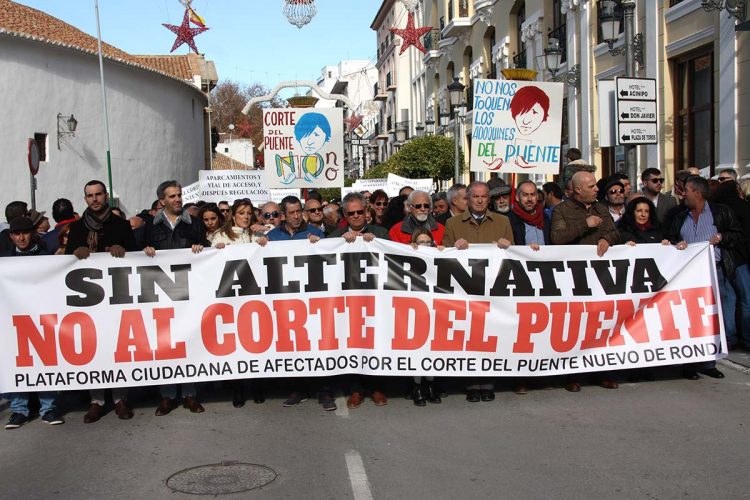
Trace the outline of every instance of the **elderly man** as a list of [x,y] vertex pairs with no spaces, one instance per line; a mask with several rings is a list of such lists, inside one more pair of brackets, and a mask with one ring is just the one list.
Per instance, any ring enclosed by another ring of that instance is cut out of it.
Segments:
[[[144,234],[145,247],[144,251],[149,257],[153,257],[157,251],[186,248],[191,248],[193,253],[200,253],[206,245],[210,247],[202,221],[197,218],[191,217],[188,212],[183,210],[181,185],[175,179],[162,182],[157,188],[156,194],[163,208],[155,216],[152,221],[146,223]],[[177,393],[178,385],[174,384],[160,385],[161,401],[155,412],[155,416],[163,416],[168,414],[178,406]],[[204,409],[197,399],[197,389],[195,383],[185,383],[180,385],[183,401],[183,407],[194,413],[203,413]]]
[[[126,251],[136,251],[136,241],[129,222],[113,214],[109,204],[109,198],[106,187],[102,181],[92,180],[84,186],[84,200],[87,206],[81,218],[71,223],[65,253],[74,255],[80,259],[87,259],[91,253],[107,252],[114,257],[123,257]],[[84,417],[84,423],[94,423],[104,415],[105,397],[103,388],[89,391],[91,399],[89,408]],[[119,419],[127,420],[133,417],[133,412],[126,400],[127,392],[126,388],[112,388],[112,395],[116,413]]]
[[[389,239],[388,232],[380,226],[366,223],[366,211],[367,203],[364,197],[359,193],[353,192],[346,195],[342,202],[346,225],[329,234],[329,238],[342,237],[349,243],[355,242],[356,238],[361,236],[364,241],[371,241],[376,238]],[[360,375],[349,375],[348,382],[350,395],[347,401],[347,407],[351,409],[359,407],[363,401],[367,384],[371,387],[370,394],[375,406],[383,406],[387,404],[387,399],[382,387],[382,383],[379,377],[367,377]]]
[[406,206],[408,214],[403,221],[399,222],[392,227],[389,232],[389,236],[391,240],[406,244],[411,243],[412,234],[416,229],[421,227],[429,230],[432,234],[436,245],[442,244],[445,229],[443,225],[437,222],[431,214],[432,208],[432,200],[427,192],[416,190],[410,193],[406,200]]
[[340,221],[340,216],[339,205],[335,203],[331,202],[323,207],[323,219],[325,227],[326,228],[325,233],[329,234],[338,229]]
[[653,168],[646,168],[641,175],[641,180],[643,184],[642,195],[652,201],[656,209],[656,217],[659,224],[663,225],[667,219],[667,214],[678,205],[674,197],[661,193],[662,188],[665,180],[660,170]]
[[[594,176],[588,171],[579,171],[572,176],[571,183],[572,192],[570,197],[558,205],[553,212],[551,226],[551,239],[553,244],[560,245],[597,245],[597,256],[602,257],[611,245],[619,244],[619,234],[607,207],[597,201],[598,190]],[[616,389],[619,385],[605,376],[607,374],[600,374],[599,386],[609,389]],[[581,388],[580,382],[572,376],[566,385],[566,390],[573,392],[579,392]]]
[[[709,186],[707,179],[697,176],[690,176],[685,183],[684,206],[674,212],[670,219],[666,235],[669,240],[681,249],[686,248],[687,244],[708,241],[714,248],[714,255],[721,300],[722,314],[728,347],[733,348],[738,341],[737,327],[735,319],[735,308],[738,296],[740,300],[740,310],[743,328],[747,328],[750,321],[750,274],[743,249],[744,244],[742,230],[733,212],[724,205],[707,201]],[[709,362],[699,365],[687,365],[683,367],[683,375],[690,380],[698,380],[698,372],[713,378],[724,378],[723,373],[718,370],[715,362]]]
[[304,204],[304,211],[308,224],[324,232],[325,234],[325,228],[322,203],[318,200],[310,197]]
[[[509,247],[514,241],[512,229],[509,221],[506,216],[489,211],[489,189],[486,183],[474,181],[466,189],[468,200],[468,210],[449,219],[445,229],[443,245],[447,247],[452,246],[460,250],[468,248],[470,244],[492,243],[504,249]],[[494,400],[494,384],[486,379],[477,379],[470,382],[466,387],[467,393],[466,399],[470,402],[489,401]]]
[[507,215],[511,209],[511,186],[506,185],[502,185],[492,189],[489,193],[490,201],[490,210],[500,214]]
[[446,195],[447,201],[449,206],[449,210],[436,218],[437,222],[445,225],[448,219],[452,217],[464,213],[467,208],[466,185],[458,183],[452,186],[447,190]]

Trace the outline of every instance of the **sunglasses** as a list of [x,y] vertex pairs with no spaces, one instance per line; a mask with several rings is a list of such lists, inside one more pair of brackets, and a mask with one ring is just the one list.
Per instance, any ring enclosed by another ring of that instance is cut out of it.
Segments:
[[274,218],[278,218],[280,215],[281,214],[277,211],[272,211],[274,212],[266,212],[262,214],[263,218],[268,219]]
[[318,213],[323,211],[322,207],[317,207],[315,208],[311,208],[305,210],[309,213]]
[[665,181],[665,178],[653,178],[649,180],[649,182],[658,183],[662,183],[662,185]]
[[388,202],[386,201],[378,201],[373,204],[376,206],[383,206],[383,207],[387,206]]
[[416,209],[429,209],[431,205],[427,204],[413,204],[412,207]]
[[346,214],[349,217],[356,215],[362,215],[366,212],[363,210],[356,210],[352,211],[347,211]]
[[625,190],[619,189],[608,190],[608,194],[612,195],[615,194],[623,194]]
[[224,214],[229,213],[230,211],[230,209],[220,209],[220,212]]
[[728,177],[718,177],[718,181],[721,182],[727,181],[730,180],[734,180],[732,179],[734,178],[726,176]]

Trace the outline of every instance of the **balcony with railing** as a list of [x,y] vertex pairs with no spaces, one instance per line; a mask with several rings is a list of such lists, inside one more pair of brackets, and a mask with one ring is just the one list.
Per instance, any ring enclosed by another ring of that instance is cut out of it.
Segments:
[[441,30],[443,38],[454,37],[459,35],[471,29],[472,24],[469,12],[469,0],[450,0],[448,3],[448,9],[447,13],[448,23],[443,22],[445,18],[441,18]]
[[525,49],[514,55],[512,59],[514,68],[527,68],[527,55]]
[[423,39],[426,52],[423,58],[425,64],[440,57],[440,52],[439,43],[441,39],[441,34],[439,29],[432,29],[430,32],[426,33]]
[[560,64],[566,63],[567,59],[567,37],[566,24],[561,24],[561,25],[549,31],[547,38],[548,40],[552,38],[557,39],[559,43],[559,48],[561,51],[561,55]]
[[384,91],[382,86],[378,83],[376,83],[375,85],[374,83],[373,94],[374,98],[372,98],[376,101],[386,101],[388,96],[386,92]]

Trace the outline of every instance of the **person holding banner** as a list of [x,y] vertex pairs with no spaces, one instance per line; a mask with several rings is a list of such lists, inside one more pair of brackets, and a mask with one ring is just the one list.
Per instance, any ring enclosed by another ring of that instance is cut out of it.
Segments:
[[444,226],[436,221],[432,215],[432,200],[429,194],[423,191],[413,191],[407,196],[406,203],[406,207],[408,214],[402,221],[395,224],[390,230],[388,234],[390,239],[405,244],[411,243],[411,237],[413,232],[418,228],[422,227],[430,230],[437,245],[441,245],[442,243],[445,230]]
[[[385,229],[379,226],[366,224],[366,201],[363,195],[357,192],[351,192],[345,196],[342,202],[346,226],[333,231],[328,238],[342,237],[349,243],[353,243],[360,235],[364,241],[369,242],[376,238],[388,240],[389,236]],[[379,381],[379,377],[367,377],[360,375],[349,375],[348,379],[350,388],[350,395],[347,401],[347,407],[351,409],[359,407],[362,403],[365,392],[366,380],[374,381],[376,388],[370,391],[372,399],[376,406],[383,406],[387,404],[387,399]]]
[[249,243],[256,241],[259,236],[254,236],[251,228],[255,221],[254,211],[252,203],[249,199],[237,199],[233,204],[230,215],[226,220],[223,225],[216,233],[212,241],[212,247],[220,249],[227,245]]
[[[191,248],[194,253],[200,253],[204,247],[209,245],[200,220],[192,217],[183,209],[181,184],[174,180],[168,180],[160,184],[156,190],[156,194],[163,207],[155,216],[152,221],[146,223],[144,235],[145,244],[144,253],[152,258],[157,251],[184,248]],[[163,416],[168,414],[177,407],[177,384],[169,384],[160,386],[161,400],[159,405],[155,411],[155,416]],[[194,383],[180,384],[183,400],[183,406],[193,413],[202,413],[204,409],[197,399],[197,389]]]
[[[575,173],[571,179],[571,196],[558,205],[552,213],[551,228],[550,234],[552,243],[556,245],[597,245],[597,256],[602,257],[611,246],[619,243],[619,234],[608,208],[603,204],[597,201],[598,189],[594,175],[586,170],[582,170]],[[608,377],[605,373],[601,373],[598,383],[602,387],[608,389],[617,389],[620,385]],[[579,392],[581,388],[581,383],[576,377],[570,377],[564,388],[570,392]]]
[[[741,227],[731,210],[727,206],[707,201],[709,190],[709,182],[700,176],[691,176],[685,182],[684,204],[671,217],[666,236],[679,249],[685,249],[688,244],[707,241],[713,246],[717,276],[721,298],[722,315],[728,348],[733,348],[737,341],[737,326],[735,318],[735,308],[739,296],[741,307],[741,317],[746,321],[750,316],[747,301],[750,296],[750,275],[744,252],[744,238]],[[717,379],[724,378],[724,374],[716,368],[715,360],[697,365],[685,365],[682,372],[686,379],[695,380],[699,378],[698,373]]]
[[[34,224],[30,218],[24,216],[15,218],[10,222],[9,236],[13,245],[11,249],[2,253],[2,257],[43,255],[47,254],[45,243],[37,235],[34,230]],[[5,427],[7,429],[15,429],[25,424],[30,418],[29,403],[30,393],[11,393],[7,395],[10,402],[11,415]],[[55,393],[50,391],[38,392],[40,411],[42,421],[51,425],[63,424],[64,420],[59,414],[55,405]]]
[[[460,250],[468,249],[470,244],[479,244],[486,243],[495,244],[502,249],[508,248],[514,241],[512,229],[509,221],[506,216],[489,211],[489,188],[485,182],[474,181],[466,189],[468,201],[468,210],[461,214],[451,217],[447,223],[443,240],[443,245],[447,247],[452,246]],[[467,402],[491,401],[495,399],[493,381],[486,379],[473,379],[466,387],[467,394],[466,398]]]
[[[65,253],[74,255],[80,259],[87,259],[91,253],[100,252],[108,252],[114,257],[124,257],[126,251],[133,251],[137,250],[135,237],[129,222],[112,214],[106,187],[102,181],[92,180],[86,184],[84,188],[85,200],[87,207],[80,219],[71,223]],[[103,388],[89,391],[91,398],[90,406],[84,417],[84,423],[93,423],[99,420],[104,414],[105,397]],[[127,420],[133,417],[133,412],[127,402],[127,388],[112,388],[112,396],[115,406],[115,412],[119,419]]]

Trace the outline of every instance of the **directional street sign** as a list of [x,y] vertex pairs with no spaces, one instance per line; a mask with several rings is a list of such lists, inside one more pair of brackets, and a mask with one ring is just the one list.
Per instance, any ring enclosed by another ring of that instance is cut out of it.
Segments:
[[617,102],[617,143],[621,145],[658,144],[658,129],[657,125],[658,117],[656,83],[654,79],[640,78],[625,78],[617,77],[616,82],[616,89],[615,94]]
[[623,122],[655,122],[657,119],[657,107],[655,101],[619,101],[617,110],[618,116],[618,121]]
[[616,95],[618,100],[651,100],[655,101],[657,96],[656,89],[656,83],[655,79],[639,78],[626,78],[618,77],[616,80]]
[[362,146],[367,145],[371,142],[367,139],[353,139],[352,142],[353,145],[358,146]]
[[620,123],[618,126],[618,141],[620,145],[629,144],[658,144],[658,138],[656,123]]

